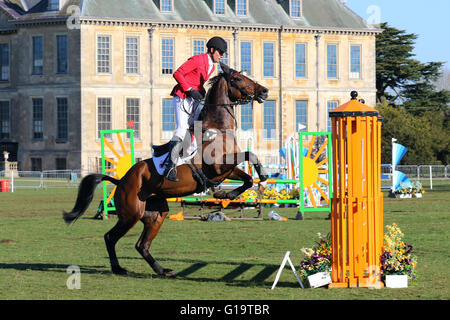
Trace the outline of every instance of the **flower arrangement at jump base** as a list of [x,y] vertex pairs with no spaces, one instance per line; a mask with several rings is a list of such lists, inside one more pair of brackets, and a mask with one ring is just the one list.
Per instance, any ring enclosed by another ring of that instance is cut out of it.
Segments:
[[415,280],[416,278],[417,257],[412,253],[413,247],[402,240],[404,235],[398,226],[394,223],[386,226],[387,232],[384,236],[383,252],[381,257],[382,273],[385,278],[386,287],[393,287],[400,288],[407,287],[408,280]]
[[402,183],[399,188],[394,191],[393,195],[398,198],[410,198],[414,197],[421,198],[425,191],[420,181],[414,181],[413,183],[407,182],[409,183]]
[[325,237],[318,233],[319,240],[313,248],[302,248],[301,251],[305,258],[300,263],[300,269],[297,271],[303,283],[308,283],[312,288],[315,287],[325,285],[331,282],[330,273],[332,262],[332,257],[331,236],[329,232]]

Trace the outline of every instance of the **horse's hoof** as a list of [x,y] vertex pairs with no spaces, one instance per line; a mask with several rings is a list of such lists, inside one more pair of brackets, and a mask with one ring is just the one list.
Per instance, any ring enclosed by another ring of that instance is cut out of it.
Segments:
[[219,190],[221,191],[218,191],[213,194],[214,198],[219,199],[226,199],[227,197],[227,193],[223,190]]
[[268,176],[266,175],[261,175],[260,177],[259,175],[260,182],[263,182],[267,180],[268,178]]
[[169,277],[174,277],[176,276],[176,272],[174,270],[170,269],[164,269],[163,274],[164,276]]
[[113,269],[112,267],[112,272],[117,275],[121,275],[125,276],[128,275],[128,271],[125,269],[121,267],[114,267]]

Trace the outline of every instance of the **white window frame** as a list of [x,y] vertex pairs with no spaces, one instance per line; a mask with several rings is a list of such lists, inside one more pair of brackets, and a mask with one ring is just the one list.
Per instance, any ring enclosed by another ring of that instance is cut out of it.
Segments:
[[[362,79],[362,45],[358,43],[350,43],[349,48],[349,79],[354,80],[358,80]],[[353,72],[351,71],[352,65],[352,58],[351,51],[352,47],[359,47],[360,51],[358,52],[360,53],[359,60],[359,66],[360,70],[359,73]]]
[[[6,102],[8,105],[8,115],[9,117],[7,126],[8,128],[8,139],[12,138],[11,137],[11,100],[5,99],[1,99],[0,102]],[[1,135],[3,133],[1,132],[0,132]],[[3,127],[2,125],[2,129],[3,131]]]
[[[263,78],[272,79],[276,78],[277,72],[277,66],[276,64],[277,60],[277,56],[276,51],[277,53],[276,42],[274,41],[263,41],[262,46],[262,59],[263,57],[262,66],[262,74]],[[269,43],[273,45],[273,53],[272,58],[273,56],[273,63],[272,61],[273,67],[273,74],[270,76],[265,76],[264,73],[264,57],[265,59],[264,52],[264,45],[267,43]]]
[[[175,57],[176,59],[176,53],[175,55],[176,50],[175,43],[175,39],[173,36],[169,36],[161,35],[160,40],[160,63],[159,74],[162,76],[168,76],[172,77],[173,73],[175,70],[176,62]],[[163,73],[163,59],[162,61],[163,55],[163,46],[162,44],[163,40],[172,40],[172,46],[173,44],[172,51],[172,72],[167,73]]]
[[[294,62],[293,61],[294,67],[293,73],[294,75],[294,79],[299,79],[303,80],[308,78],[308,43],[306,42],[295,42],[294,45],[294,52],[293,56]],[[304,45],[305,49],[305,75],[303,76],[297,76],[297,59],[296,61],[297,55],[297,45]]]
[[[203,38],[193,38],[192,41],[192,55],[204,54],[206,51],[206,46],[207,40]],[[198,53],[195,52],[195,44],[194,46],[195,41],[203,41],[204,46],[200,52]]]
[[[54,108],[55,116],[55,140],[58,142],[68,142],[69,140],[69,109],[70,111],[69,105],[69,101],[70,101],[68,96],[56,96],[54,102],[55,100],[55,110]],[[59,121],[58,114],[58,99],[66,99],[67,101],[67,111],[66,109],[67,114],[66,125],[67,133],[67,137],[65,138],[60,138],[59,136],[58,119]]]
[[213,0],[213,11],[215,15],[219,15],[222,16],[226,14],[227,0],[222,0],[224,4],[224,12],[222,13],[217,13],[216,10],[216,2],[219,0]]
[[[111,129],[114,128],[113,106],[113,98],[112,96],[104,95],[98,95],[100,96],[96,96],[96,102],[95,117],[96,129],[95,133],[96,141],[100,141],[101,140],[101,136],[99,126],[99,122],[98,118],[99,114],[99,99],[109,99],[110,101],[110,107],[111,125]],[[111,139],[111,134],[107,135],[104,136],[108,139]]]
[[[125,40],[124,47],[124,73],[127,75],[139,75],[140,73],[140,47],[141,47],[140,43],[140,39],[139,35],[131,34],[126,34],[125,37],[124,42]],[[137,51],[136,56],[136,72],[129,72],[128,69],[128,47],[127,47],[129,38],[135,38],[137,47],[136,50]]]
[[[95,59],[96,63],[95,67],[96,71],[96,74],[103,75],[108,75],[112,74],[112,66],[114,65],[112,59],[113,59],[112,36],[111,34],[102,33],[98,33],[95,37],[96,45]],[[109,48],[108,59],[109,63],[108,66],[108,70],[107,72],[99,71],[99,51],[98,53],[99,47],[99,37],[104,37],[109,38]]]
[[[330,43],[326,43],[325,50],[325,65],[326,79],[329,80],[339,80],[340,78],[340,73],[339,69],[340,67],[339,58],[340,52],[339,43],[335,42],[328,42]],[[328,74],[328,45],[332,45],[336,46],[336,77],[329,77]]]
[[[139,121],[137,121],[138,125],[138,129],[133,128],[134,138],[135,141],[139,141],[141,140],[142,130],[142,101],[143,101],[142,97],[138,96],[125,96],[125,108],[124,113],[126,122],[129,122],[128,118],[128,114],[127,110],[128,106],[128,100],[130,99],[137,100],[138,102],[138,112],[137,114]],[[136,136],[136,132],[138,133]],[[127,139],[129,140],[128,136]],[[136,121],[133,122],[136,123]],[[132,106],[135,107],[137,106]]]
[[[55,59],[54,60],[54,73],[57,74],[61,75],[68,74],[69,72],[69,52],[70,54],[69,47],[69,37],[67,33],[56,33],[54,36],[54,44],[55,42],[54,55]],[[58,72],[58,37],[60,36],[66,36],[67,54],[66,58],[67,62],[66,72]]]
[[163,110],[164,104],[163,106],[164,101],[168,101],[172,107],[173,109],[173,102],[171,98],[161,97],[160,106],[161,106],[160,113],[160,118],[161,124],[160,128],[161,136],[161,140],[169,140],[172,138],[173,134],[173,133],[176,128],[175,110],[173,110],[174,112],[174,126],[173,130],[164,130],[163,121]]
[[163,10],[163,1],[165,0],[160,0],[160,12],[163,13],[170,13],[174,12],[174,1],[172,0],[167,0],[170,1],[170,10]]
[[[30,44],[31,58],[30,68],[31,66],[30,74],[33,76],[40,76],[44,75],[44,70],[45,62],[44,64],[45,56],[45,42],[44,35],[42,34],[35,34],[31,36]],[[35,73],[34,66],[35,68],[34,45],[34,38],[38,38],[38,37],[42,38],[42,73]]]
[[253,56],[253,50],[254,52],[253,45],[253,41],[251,40],[245,39],[241,39],[239,42],[239,65],[241,70],[244,71],[242,68],[242,48],[241,46],[243,42],[247,42],[250,43],[250,50],[251,48],[250,57],[251,58],[250,65],[250,69],[251,69],[248,75],[252,76],[254,72],[253,68],[254,70],[253,61],[254,63]]
[[7,75],[7,79],[1,79],[1,76],[3,72],[3,71],[0,67],[0,83],[5,82],[10,82],[11,80],[11,46],[9,42],[1,42],[0,44],[3,45],[7,45],[8,49],[8,66]]
[[[238,16],[248,16],[249,10],[249,1],[247,0],[236,0],[235,3],[235,14]],[[245,1],[245,14],[242,14],[238,13],[238,2],[240,1]]]
[[[289,11],[290,17],[294,19],[298,19],[302,18],[303,14],[303,1],[301,0],[289,0]],[[298,1],[299,3],[299,16],[295,16],[291,13],[293,13],[292,7],[293,9],[293,1]]]

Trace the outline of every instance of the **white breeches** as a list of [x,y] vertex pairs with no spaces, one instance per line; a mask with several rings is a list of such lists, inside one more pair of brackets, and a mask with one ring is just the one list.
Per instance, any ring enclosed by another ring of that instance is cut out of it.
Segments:
[[[201,109],[198,102],[193,99],[189,97],[182,99],[176,95],[172,101],[175,112],[176,120],[176,129],[173,136],[178,136],[182,140],[183,140],[190,125],[193,125],[195,120],[197,119],[200,113]],[[192,115],[192,111],[197,108],[195,115]]]

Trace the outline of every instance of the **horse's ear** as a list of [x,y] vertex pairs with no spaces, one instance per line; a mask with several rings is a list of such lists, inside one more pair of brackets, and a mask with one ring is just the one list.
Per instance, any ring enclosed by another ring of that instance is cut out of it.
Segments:
[[220,67],[223,72],[223,73],[228,74],[230,74],[230,70],[229,66],[221,62],[220,63]]

